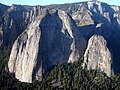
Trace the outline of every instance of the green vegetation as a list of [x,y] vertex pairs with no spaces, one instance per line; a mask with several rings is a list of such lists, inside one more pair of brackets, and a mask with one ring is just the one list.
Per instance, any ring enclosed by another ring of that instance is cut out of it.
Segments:
[[80,61],[76,62],[73,64],[62,64],[55,66],[51,67],[51,68],[44,76],[43,80],[41,82],[37,81],[32,81],[34,82],[30,84],[26,83],[22,83],[18,81],[18,80],[14,78],[14,74],[9,74],[11,73],[7,72],[7,67],[5,70],[5,66],[7,66],[7,60],[8,62],[9,53],[10,49],[6,48],[5,48],[1,51],[0,58],[0,90],[19,90],[51,90],[55,89],[70,90],[102,90],[120,90],[120,75],[115,75],[110,78],[108,77],[103,73],[96,70],[89,70],[82,69],[82,58]]

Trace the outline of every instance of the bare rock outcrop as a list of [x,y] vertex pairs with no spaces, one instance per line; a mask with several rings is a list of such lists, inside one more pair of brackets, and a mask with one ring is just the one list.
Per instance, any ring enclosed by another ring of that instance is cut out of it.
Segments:
[[[35,6],[17,5],[13,5],[8,7],[0,12],[0,46],[6,46],[14,42],[9,60],[8,65],[9,70],[11,73],[15,73],[16,78],[23,82],[32,82],[32,80],[41,80],[43,73],[47,71],[47,69],[53,65],[64,63],[73,63],[81,58],[84,54],[84,62],[83,67],[89,69],[99,69],[104,72],[109,76],[111,76],[111,67],[115,73],[120,73],[120,15],[119,10],[120,12],[120,7],[116,6],[111,6],[105,3],[97,1],[96,2],[90,1],[85,2],[76,3],[70,4],[53,5],[41,6]],[[89,40],[87,49],[85,55],[84,53],[86,46],[86,40]],[[99,37],[95,34],[100,35]],[[109,51],[108,48],[106,48],[109,47]]]
[[30,82],[31,84],[32,80],[32,74],[34,66],[35,66],[38,53],[39,45],[39,41],[41,33],[40,34],[39,25],[39,21],[36,21],[30,24],[30,25],[25,32],[20,35],[15,42],[12,49],[9,61],[8,63],[9,71],[13,73],[13,72],[15,73],[15,77],[21,81],[24,82]]
[[87,68],[88,70],[93,69],[97,69],[102,71],[108,75],[106,76],[109,76],[110,77],[112,73],[112,57],[110,52],[108,48],[107,49],[107,44],[104,38],[101,36],[93,35],[95,36],[93,36],[89,39],[87,48],[84,55],[84,59],[83,68]]
[[72,16],[74,20],[75,20],[77,25],[80,26],[82,26],[94,24],[94,20],[92,19],[92,15],[90,11],[88,11],[90,10],[86,8],[84,4],[77,4],[79,5],[75,5],[78,7],[76,11],[72,13]]
[[31,22],[35,20],[35,18],[41,14],[41,10],[42,10],[41,6],[35,6],[30,8],[32,9],[28,10],[23,6],[21,5],[16,5],[12,4],[14,5],[8,7],[7,5],[5,8],[5,5],[1,7],[1,3],[0,5],[0,8],[2,8],[0,11],[0,46],[3,45],[1,46],[5,46],[9,45],[14,42],[17,38],[27,27]]
[[72,63],[79,60],[83,54],[86,46],[86,40],[82,37],[78,31],[76,24],[69,14],[68,14],[64,11],[61,10],[50,12],[47,10],[45,14],[42,14],[37,17],[36,20],[31,23],[28,27],[16,40],[13,45],[9,60],[8,65],[9,70],[11,73],[15,73],[15,77],[21,81],[22,82],[26,82],[31,83],[33,79],[37,80],[41,80],[42,79],[42,75],[44,72],[46,70],[53,65],[70,62]]

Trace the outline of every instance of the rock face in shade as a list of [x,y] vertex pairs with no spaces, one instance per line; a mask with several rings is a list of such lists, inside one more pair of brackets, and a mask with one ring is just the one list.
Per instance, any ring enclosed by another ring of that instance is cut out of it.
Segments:
[[79,60],[83,54],[86,46],[86,42],[84,38],[79,34],[78,29],[75,23],[71,17],[64,11],[58,10],[59,11],[54,11],[51,13],[50,14],[48,10],[45,14],[39,16],[36,20],[31,23],[28,27],[16,40],[13,45],[11,53],[8,64],[9,71],[12,73],[15,73],[15,77],[21,81],[22,82],[27,82],[31,83],[33,79],[40,80],[42,79],[42,73],[44,73],[43,71],[47,70],[50,66],[55,65],[62,63],[72,62],[70,63],[72,63]]
[[7,6],[0,4],[0,9],[1,7],[0,12],[0,46],[3,45],[1,46],[5,46],[9,45],[14,42],[19,35],[23,32],[32,21],[34,21],[37,16],[41,14],[41,12],[42,8],[39,6],[30,7],[30,10],[25,8],[24,6],[20,5],[14,5],[14,4],[11,6]]
[[97,69],[102,71],[108,75],[106,76],[109,76],[110,77],[112,73],[112,66],[111,68],[112,64],[112,57],[110,52],[106,45],[107,45],[107,44],[104,38],[101,36],[93,35],[95,36],[93,36],[89,39],[87,48],[84,55],[84,59],[83,68],[87,68],[88,70],[93,69]]

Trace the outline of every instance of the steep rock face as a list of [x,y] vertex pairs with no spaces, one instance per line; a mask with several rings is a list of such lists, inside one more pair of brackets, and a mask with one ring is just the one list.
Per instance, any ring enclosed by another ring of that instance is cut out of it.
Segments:
[[[119,51],[120,47],[119,48],[120,44],[120,38],[119,40],[120,34],[120,19],[119,6],[111,6],[105,3],[99,2],[93,3],[95,2],[88,2],[86,6],[92,14],[92,18],[94,21],[94,23],[95,24],[91,25],[80,27],[80,31],[83,36],[84,36],[88,41],[90,37],[95,34],[103,36],[106,40],[107,44],[108,43],[107,47],[108,46],[111,53],[113,57],[112,60],[113,58],[113,69],[115,73],[120,73],[120,59],[119,61],[120,55],[120,49]],[[98,26],[99,24],[99,28]]]
[[42,7],[40,6],[35,6],[31,8],[31,9],[24,13],[25,21],[25,22],[29,23],[35,20],[37,16],[38,17],[41,13],[42,15]]
[[87,2],[83,2],[79,3],[75,3],[69,4],[55,5],[50,5],[46,6],[46,8],[55,9],[60,9],[65,11],[71,15],[75,21],[78,26],[82,26],[87,25],[94,24],[94,19],[93,21],[92,16],[89,10],[86,6]]
[[9,6],[4,5],[0,3],[0,17],[2,17],[2,16],[9,7]]
[[73,18],[76,22],[78,26],[81,26],[94,24],[94,20],[92,19],[92,15],[88,9],[83,5],[85,4],[77,4],[79,5],[75,5],[78,7],[76,11],[77,12],[73,12],[72,15]]
[[[10,7],[5,5],[4,5],[0,3],[0,19],[1,19],[6,10]],[[1,23],[2,23],[4,22],[0,22],[0,48],[2,46],[3,42],[3,32],[1,27]]]
[[[99,35],[101,36],[96,36],[94,37],[101,39],[99,40],[95,39],[95,43],[99,43],[97,41],[101,42],[101,43],[104,49],[104,46],[110,50],[104,51],[107,53],[107,51],[111,53],[113,55],[108,55],[108,56],[112,57],[112,67],[115,73],[120,73],[120,7],[116,6],[111,6],[105,3],[104,3],[97,1],[95,2],[91,1],[87,1],[89,2],[84,2],[68,4],[56,5],[50,5],[42,7],[40,6],[31,6],[13,5],[9,7],[5,7],[1,15],[1,11],[0,9],[0,14],[2,17],[0,16],[0,46],[5,46],[10,44],[15,41],[15,42],[12,49],[9,61],[9,64],[10,72],[14,72],[16,76],[20,81],[27,82],[32,82],[33,79],[41,80],[42,76],[42,72],[43,73],[48,70],[47,69],[53,65],[55,65],[68,62],[68,63],[72,63],[76,61],[83,55],[85,47],[86,47],[86,41],[81,35],[85,37],[85,39],[89,40],[89,38],[95,34]],[[108,64],[108,69],[106,71],[106,67],[103,68],[104,65],[102,66],[98,65],[99,61],[97,59],[92,67],[90,60],[88,64],[83,64],[95,69],[100,69],[105,72],[109,77],[110,75],[110,67],[109,61],[104,61]],[[34,48],[36,48],[34,54],[35,54],[33,58],[30,57],[32,52],[35,50],[31,49],[33,44],[32,42],[40,43]],[[29,61],[33,62],[32,67],[26,66],[25,67],[24,63],[30,64],[27,62]],[[100,50],[101,45],[98,44],[99,46],[96,47],[93,44],[97,53]],[[38,28],[37,32],[38,32],[37,37],[33,34],[37,31],[34,28]],[[25,75],[24,71],[28,70],[27,69],[31,71],[29,72]],[[32,36],[27,32],[31,31],[31,33],[33,28],[33,30]],[[104,57],[100,52],[101,56],[96,56],[96,54],[95,53],[95,57]],[[27,46],[26,45],[29,41],[31,44]],[[31,38],[33,38],[37,39],[37,42],[33,39],[31,40]],[[105,41],[100,37],[104,37],[106,41]],[[21,67],[26,69],[18,69],[16,68],[21,68]],[[94,56],[92,53],[89,55]],[[46,11],[46,8],[48,8],[48,11]],[[99,48],[99,50],[97,51],[97,47]],[[94,51],[89,50],[93,53]],[[106,42],[107,43],[107,47],[106,46]],[[25,49],[21,49],[21,48],[21,47]],[[29,60],[27,59],[25,58],[29,58]],[[0,6],[1,8],[1,3]],[[58,11],[55,10],[57,9]],[[29,77],[28,79],[26,78]]]
[[107,44],[104,38],[101,36],[93,35],[95,36],[93,36],[89,39],[87,48],[84,55],[84,59],[83,68],[87,68],[88,70],[93,69],[97,69],[102,71],[108,75],[106,76],[109,76],[110,77],[112,73],[112,57],[110,52],[108,48],[107,49]]
[[9,71],[13,73],[13,72],[15,73],[15,77],[21,81],[24,82],[32,82],[32,75],[33,69],[36,63],[36,61],[38,54],[39,44],[40,34],[41,36],[39,25],[39,21],[34,21],[36,22],[31,23],[29,27],[27,28],[25,32],[24,32],[18,37],[13,46],[11,53],[10,58],[8,63]]
[[[41,12],[42,8],[39,6],[30,7],[30,9],[26,9],[25,6],[19,5],[14,5],[13,3],[13,5],[9,7],[7,6],[1,9],[2,11],[0,11],[1,12],[4,10],[0,19],[0,42],[1,42],[0,44],[3,46],[9,45],[14,42],[19,35],[24,31],[31,22],[35,20],[35,18],[41,14]],[[1,8],[1,4],[0,6]]]
[[12,6],[8,8],[0,19],[0,29],[3,33],[3,37],[2,35],[3,39],[3,46],[4,46],[11,44],[14,40],[15,42],[15,40],[18,36],[19,35],[23,32],[26,27],[27,24],[24,23],[24,19],[23,14],[25,10],[22,6],[18,5],[12,5]]
[[56,65],[62,63],[72,62],[72,63],[79,60],[83,54],[86,46],[86,42],[84,38],[81,36],[75,23],[69,14],[68,14],[64,11],[59,10],[57,11],[52,11],[50,14],[48,10],[47,10],[45,14],[42,14],[37,17],[35,21],[33,21],[23,33],[18,37],[13,46],[12,49],[8,64],[9,71],[12,73],[15,73],[15,77],[21,81],[24,82],[29,82],[31,83],[33,79],[40,80],[42,79],[42,73],[47,70],[47,69],[53,65]]

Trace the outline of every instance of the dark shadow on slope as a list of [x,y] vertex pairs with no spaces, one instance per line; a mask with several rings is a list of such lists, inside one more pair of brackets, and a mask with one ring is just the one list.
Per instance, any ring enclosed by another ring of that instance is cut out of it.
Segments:
[[91,25],[79,26],[79,30],[83,37],[88,41],[89,38],[94,34],[95,26],[94,24],[89,24]]
[[34,68],[33,75],[33,79],[35,79],[35,77],[34,77],[39,70],[41,66],[43,70],[43,74],[45,74],[47,69],[51,66],[54,65],[56,65],[62,63],[66,63],[68,59],[71,52],[70,47],[72,43],[72,38],[70,38],[68,33],[66,30],[65,34],[61,32],[62,26],[63,28],[63,23],[59,16],[58,17],[58,13],[56,10],[56,13],[50,14],[48,11],[46,15],[42,20],[40,24],[41,33],[39,45],[39,50],[38,54],[37,63],[36,67]]
[[9,10],[5,12],[1,19],[0,24],[2,28],[3,32],[3,46],[7,46],[15,41],[18,36],[25,30],[28,24],[29,23],[25,22],[25,17],[23,16],[26,11],[23,6],[19,5],[13,5],[8,9]]

